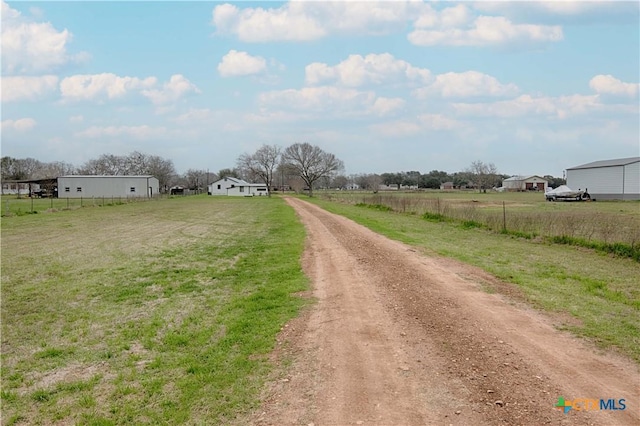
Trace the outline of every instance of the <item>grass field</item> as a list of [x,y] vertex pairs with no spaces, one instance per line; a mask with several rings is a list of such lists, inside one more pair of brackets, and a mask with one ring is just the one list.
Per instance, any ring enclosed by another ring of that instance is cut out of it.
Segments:
[[500,232],[506,232],[531,238],[541,237],[556,240],[560,242],[601,249],[640,260],[640,202],[635,201],[619,202],[546,202],[543,193],[502,193],[492,192],[484,193],[461,191],[425,191],[410,193],[387,192],[375,194],[360,192],[344,192],[318,192],[319,196],[325,199],[350,204],[364,204],[390,209],[397,212],[428,216],[461,222],[473,227],[483,227]]
[[198,196],[150,202],[97,207],[2,218],[2,424],[222,424],[256,405],[263,382],[271,367],[268,358],[279,330],[308,301],[293,294],[308,288],[299,264],[305,233],[292,210],[279,198],[240,199]]
[[[293,294],[308,288],[299,264],[305,233],[292,210],[279,197],[244,199],[196,196],[130,204],[97,206],[4,217],[2,221],[2,424],[225,424],[256,406],[263,383],[272,366],[267,359],[281,326],[308,302]],[[519,287],[529,303],[552,314],[559,326],[640,362],[640,265],[632,260],[601,254],[591,250],[501,234],[457,222],[429,221],[416,214],[404,214],[311,198],[326,209],[349,217],[380,233],[422,249],[476,265]],[[622,220],[637,218],[636,203],[600,203],[527,206],[527,198],[506,200],[525,209],[598,209]],[[489,282],[486,291],[498,291]]]
[[31,198],[23,195],[19,198],[14,195],[4,195],[0,197],[0,208],[2,217],[20,216],[48,212],[53,212],[77,209],[83,207],[91,207],[112,206],[138,202],[158,201],[161,199],[174,198],[178,198],[183,196],[173,196],[163,195],[162,198],[156,197],[149,199],[145,197],[100,197],[78,198]]
[[[379,233],[422,249],[428,253],[433,253],[458,259],[466,263],[478,266],[506,282],[515,284],[522,292],[527,302],[535,307],[551,313],[560,327],[592,340],[603,348],[612,349],[640,362],[640,287],[637,280],[640,275],[640,264],[632,259],[615,257],[579,247],[546,243],[544,240],[528,239],[492,232],[482,228],[468,227],[462,222],[457,223],[426,220],[419,216],[315,198],[310,200],[332,212],[343,215]],[[487,283],[487,291],[499,291]]]

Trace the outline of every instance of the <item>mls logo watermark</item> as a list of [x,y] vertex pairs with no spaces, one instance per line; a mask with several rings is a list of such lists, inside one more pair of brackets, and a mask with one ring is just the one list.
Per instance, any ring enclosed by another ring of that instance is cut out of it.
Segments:
[[602,410],[617,411],[622,411],[626,409],[625,399],[597,399],[579,398],[572,400],[565,400],[565,397],[560,396],[555,406],[558,409],[562,410],[566,415],[570,410],[581,411],[598,411]]

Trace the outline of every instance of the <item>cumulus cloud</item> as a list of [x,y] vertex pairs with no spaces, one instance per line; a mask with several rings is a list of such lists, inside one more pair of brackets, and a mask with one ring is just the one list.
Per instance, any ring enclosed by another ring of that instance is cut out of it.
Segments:
[[366,56],[356,55],[351,55],[345,60],[334,66],[318,62],[307,65],[305,69],[305,79],[307,83],[313,85],[323,83],[327,81],[335,81],[344,86],[356,87],[368,84],[395,83],[402,83],[406,81],[414,81],[422,83],[428,82],[431,72],[427,69],[415,67],[403,60],[397,59],[389,53],[371,54]]
[[167,135],[167,129],[164,127],[151,127],[147,125],[141,125],[139,126],[107,126],[103,127],[99,126],[93,126],[79,132],[75,133],[76,137],[97,139],[95,138],[110,137],[129,137],[140,140],[156,139]]
[[37,125],[36,121],[32,118],[21,118],[23,119],[12,120],[10,119],[1,121],[1,127],[3,131],[12,130],[22,132],[30,130]]
[[584,96],[586,95],[575,95],[555,97],[534,97],[530,95],[522,95],[514,99],[490,103],[456,103],[451,105],[459,115],[476,116],[515,117],[529,115],[540,115],[554,117],[562,119],[579,114],[583,114],[592,111],[602,109],[603,105],[600,103],[598,95]]
[[516,94],[519,89],[514,83],[502,84],[495,78],[486,74],[475,71],[469,71],[460,73],[450,72],[436,76],[434,82],[429,85],[414,91],[414,95],[420,99],[424,99],[433,94],[437,94],[445,98],[485,96],[511,96]]
[[214,8],[212,22],[216,26],[217,34],[231,34],[246,42],[295,41],[303,41],[316,40],[327,36],[332,33],[384,34],[401,28],[425,6],[420,2],[411,1],[381,2],[304,2],[293,1],[276,8],[239,8],[230,4],[219,5]]
[[435,131],[447,131],[462,127],[462,124],[458,121],[441,114],[422,114],[412,119],[404,119],[375,124],[369,127],[375,134],[387,137],[406,137],[415,135],[422,132]]
[[346,89],[329,86],[323,86],[319,87],[307,87],[299,90],[291,89],[262,93],[259,97],[259,103],[264,106],[284,107],[288,109],[321,111],[330,110],[351,110],[359,108],[369,108],[375,101],[375,96],[373,92],[365,92],[352,89]]
[[634,97],[639,93],[640,84],[636,83],[626,83],[610,75],[597,75],[590,80],[589,85],[592,90],[599,94]]
[[82,54],[75,56],[68,53],[67,47],[73,36],[67,29],[57,30],[50,22],[34,22],[22,16],[20,12],[12,8],[2,0],[1,50],[2,64],[2,71],[6,74],[27,74],[47,72],[57,68],[69,62],[83,58],[87,54]]
[[479,16],[473,20],[471,24],[462,28],[454,26],[448,26],[444,22],[439,25],[437,21],[430,25],[431,20],[419,18],[417,22],[417,29],[408,35],[408,39],[412,44],[420,46],[446,45],[461,46],[480,46],[499,45],[516,42],[555,42],[563,40],[563,32],[560,26],[539,25],[531,24],[515,24],[505,17],[495,16]]
[[418,116],[418,120],[425,128],[433,130],[449,130],[454,128],[460,125],[458,121],[440,114],[423,114]]
[[403,99],[399,98],[392,98],[380,97],[375,100],[373,104],[370,108],[370,111],[375,114],[381,116],[387,115],[402,108],[406,103]]
[[184,76],[179,74],[174,74],[168,82],[164,83],[162,89],[147,89],[140,91],[144,96],[148,98],[156,105],[163,105],[174,102],[187,95],[193,93],[198,94],[202,92]]
[[222,77],[243,76],[257,74],[261,73],[266,70],[267,64],[266,60],[264,58],[257,56],[252,56],[247,53],[242,51],[230,50],[222,59],[217,68],[219,73]]
[[149,77],[142,79],[135,77],[121,77],[111,73],[101,73],[103,74],[83,75],[75,75],[63,79],[60,84],[60,90],[63,101],[79,101],[113,99],[121,98],[131,92],[153,87],[157,82],[156,77]]
[[44,76],[35,77],[19,76],[1,77],[2,98],[2,102],[9,102],[29,100],[31,101],[39,99],[57,90],[58,77],[53,75],[46,75]]

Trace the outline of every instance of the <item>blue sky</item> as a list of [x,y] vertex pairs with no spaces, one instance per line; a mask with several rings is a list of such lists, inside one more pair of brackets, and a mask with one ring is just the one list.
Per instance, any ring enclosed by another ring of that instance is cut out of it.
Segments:
[[565,168],[592,161],[640,155],[639,83],[640,65],[640,4],[636,2],[423,2],[419,1],[353,2],[9,2],[2,2],[2,155],[79,164],[103,154],[125,155],[135,150],[172,159],[179,174],[191,168],[216,170],[234,166],[238,156],[267,144],[287,145],[308,141],[343,159],[348,173],[442,170],[452,172],[463,170],[476,160],[494,163],[501,174],[561,175]]

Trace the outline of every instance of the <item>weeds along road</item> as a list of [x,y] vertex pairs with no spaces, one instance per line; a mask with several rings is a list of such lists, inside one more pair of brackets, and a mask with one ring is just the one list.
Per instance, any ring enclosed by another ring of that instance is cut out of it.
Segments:
[[[631,362],[611,355],[600,354],[588,344],[556,330],[544,316],[500,295],[483,292],[481,285],[493,279],[478,269],[447,259],[426,256],[405,245],[389,240],[345,218],[329,213],[314,205],[295,198],[286,200],[297,211],[308,232],[307,248],[302,265],[312,281],[316,304],[284,329],[276,356],[292,361],[284,376],[273,380],[262,407],[250,419],[253,424],[375,425],[590,424],[627,425],[640,424],[639,410],[638,367]],[[626,411],[570,411],[567,415],[554,407],[560,395],[569,400],[580,398],[626,399]]]

